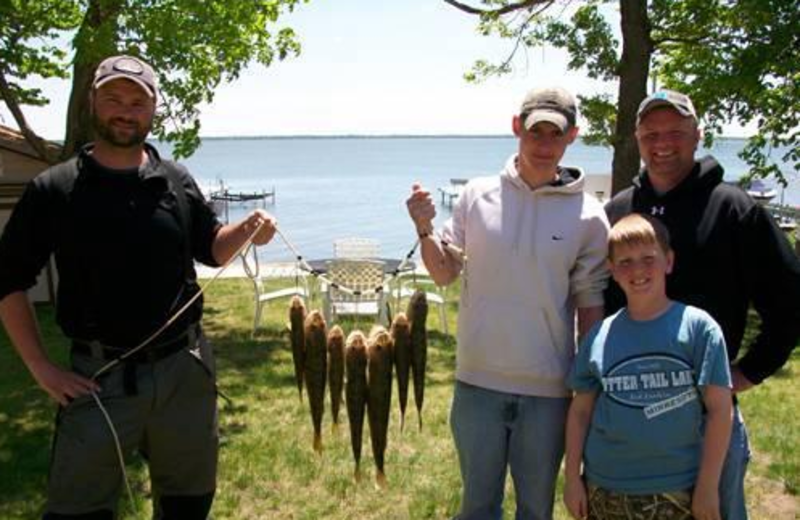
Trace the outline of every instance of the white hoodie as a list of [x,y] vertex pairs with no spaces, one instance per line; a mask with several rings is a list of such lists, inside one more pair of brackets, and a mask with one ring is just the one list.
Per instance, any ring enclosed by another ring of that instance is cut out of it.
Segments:
[[605,264],[609,225],[602,205],[592,196],[583,192],[584,173],[578,168],[562,168],[562,184],[545,186],[532,190],[519,176],[516,166],[516,156],[512,156],[499,176],[476,178],[468,183],[443,231],[444,239],[465,250],[467,260],[463,270],[458,328],[457,379],[480,387],[514,394],[561,397],[570,395],[564,382],[575,352],[574,309],[602,305],[608,274]]

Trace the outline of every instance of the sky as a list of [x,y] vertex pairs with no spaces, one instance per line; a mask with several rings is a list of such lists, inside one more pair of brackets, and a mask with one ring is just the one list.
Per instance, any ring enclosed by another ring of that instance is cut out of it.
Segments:
[[[312,0],[279,20],[279,25],[288,25],[296,31],[302,44],[302,55],[269,66],[252,65],[233,83],[219,87],[212,105],[201,107],[202,136],[262,135],[439,134],[511,134],[511,119],[527,89],[537,86],[562,85],[577,93],[615,92],[615,85],[604,85],[585,79],[581,72],[567,72],[565,53],[552,49],[536,49],[517,61],[513,74],[471,85],[462,78],[476,59],[503,60],[511,50],[510,42],[477,34],[477,17],[463,13],[439,0]],[[52,103],[46,108],[25,107],[26,118],[36,132],[49,139],[63,139],[70,82],[62,80],[38,81],[25,84],[42,88]],[[17,125],[4,106],[0,106],[0,122],[13,127]]]
[[[280,19],[279,24],[293,27],[303,46],[301,56],[274,63],[268,68],[253,64],[233,83],[218,87],[213,104],[201,107],[202,136],[298,135],[487,134],[510,135],[512,118],[528,88],[560,84],[577,94],[616,93],[616,85],[589,80],[582,71],[568,71],[566,53],[550,48],[530,49],[516,60],[513,74],[473,84],[462,79],[477,58],[498,62],[508,57],[512,42],[477,34],[477,17],[461,12],[439,0],[313,0]],[[27,84],[41,87],[52,102],[47,108],[25,108],[27,120],[36,132],[48,139],[63,139],[70,82],[50,79]],[[0,106],[0,123],[16,126],[4,106]]]

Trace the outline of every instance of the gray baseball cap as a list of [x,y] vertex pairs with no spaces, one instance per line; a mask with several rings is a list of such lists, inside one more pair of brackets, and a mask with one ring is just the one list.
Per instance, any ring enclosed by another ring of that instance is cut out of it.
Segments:
[[636,126],[640,124],[643,117],[653,109],[661,107],[668,107],[674,109],[681,115],[685,117],[692,117],[697,123],[698,119],[695,109],[691,100],[688,96],[679,92],[670,90],[661,90],[653,93],[642,101],[638,109]]
[[577,110],[575,97],[563,88],[556,87],[554,88],[536,88],[529,91],[525,96],[520,109],[520,113],[523,117],[523,123],[526,129],[530,130],[534,125],[540,122],[549,122],[560,128],[565,133],[576,124]]
[[113,80],[122,78],[130,80],[141,86],[151,97],[155,98],[158,92],[157,83],[157,78],[153,69],[146,63],[138,58],[130,56],[121,55],[107,58],[96,68],[93,84],[93,89],[96,89]]

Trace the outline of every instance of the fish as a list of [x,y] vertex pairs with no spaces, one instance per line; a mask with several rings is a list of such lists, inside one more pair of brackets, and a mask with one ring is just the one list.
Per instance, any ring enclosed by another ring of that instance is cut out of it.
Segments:
[[405,313],[399,312],[395,317],[391,325],[391,334],[394,345],[394,363],[397,379],[398,398],[399,402],[401,416],[400,421],[400,431],[403,432],[405,413],[407,404],[409,381],[411,362],[410,325]]
[[411,356],[411,368],[413,379],[414,394],[415,404],[418,412],[419,430],[422,431],[422,411],[424,398],[426,366],[427,362],[427,336],[426,323],[428,311],[428,304],[425,292],[418,289],[411,297],[407,309],[407,316],[411,323],[410,332]]
[[346,372],[345,395],[346,407],[350,429],[351,447],[355,462],[354,479],[360,482],[360,465],[362,448],[363,428],[367,399],[367,365],[366,338],[360,330],[354,330],[347,336],[345,351],[345,366]]
[[326,323],[320,311],[315,310],[310,312],[306,318],[304,327],[305,345],[305,365],[304,376],[314,431],[313,449],[319,454],[322,450],[321,424],[324,412],[324,401],[327,371],[327,358]]
[[291,299],[290,310],[291,344],[295,379],[299,394],[299,398],[302,404],[303,392],[305,355],[304,324],[306,316],[306,309],[301,297],[295,296]]
[[371,332],[367,342],[367,412],[372,450],[376,468],[376,482],[379,487],[385,487],[386,483],[384,458],[387,445],[387,438],[390,415],[392,387],[393,344],[391,336],[383,326],[375,326]]
[[343,388],[344,384],[345,342],[344,333],[340,325],[336,325],[329,331],[327,340],[328,358],[328,380],[330,395],[333,424],[334,432],[338,428],[339,418],[339,412],[342,401]]

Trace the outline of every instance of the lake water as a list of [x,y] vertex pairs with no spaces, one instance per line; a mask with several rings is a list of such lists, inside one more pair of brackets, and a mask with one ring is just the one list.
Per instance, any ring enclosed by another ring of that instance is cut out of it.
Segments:
[[[266,209],[278,219],[280,229],[307,259],[331,257],[333,239],[357,236],[380,239],[382,256],[403,257],[415,242],[414,229],[407,215],[404,202],[414,181],[419,181],[438,196],[435,189],[450,185],[450,179],[496,174],[516,148],[517,139],[512,136],[489,137],[323,137],[207,138],[192,157],[183,161],[200,184],[211,188],[222,179],[231,191],[252,192],[275,189],[275,203],[267,202]],[[610,173],[612,149],[577,143],[569,147],[562,164],[579,166],[589,175]],[[721,139],[710,152],[703,149],[700,153],[712,153],[726,169],[726,179],[735,180],[748,169],[736,155],[745,142],[738,139]],[[265,261],[293,260],[293,253],[277,238],[272,243],[259,249],[259,257]],[[784,195],[784,203],[800,206],[800,183],[793,177]],[[231,221],[240,218],[253,208],[252,204],[229,206]],[[447,208],[438,206],[437,224],[450,214]],[[156,143],[164,156],[170,156],[169,147]]]

